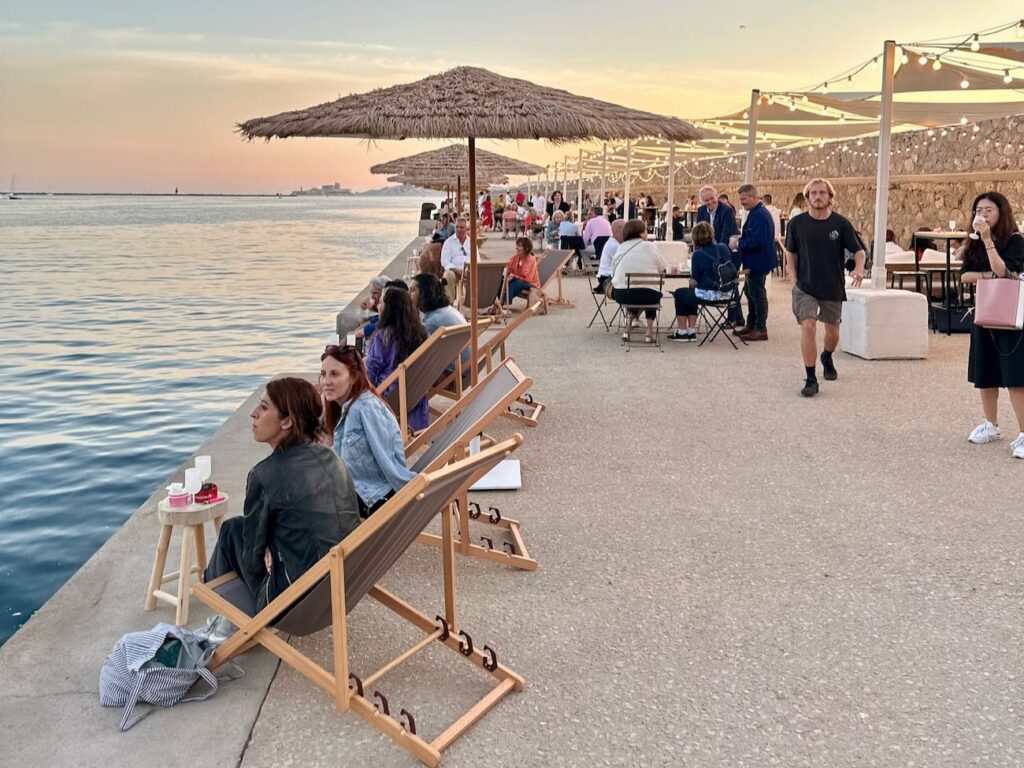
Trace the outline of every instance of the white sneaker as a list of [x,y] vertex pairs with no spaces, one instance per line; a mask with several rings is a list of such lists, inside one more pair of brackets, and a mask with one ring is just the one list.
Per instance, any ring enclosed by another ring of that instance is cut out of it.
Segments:
[[1024,432],[1021,432],[1011,445],[1012,453],[1012,458],[1024,459]]
[[998,427],[986,420],[975,428],[971,433],[968,439],[970,443],[979,444],[984,444],[996,441],[1001,439],[1001,433]]

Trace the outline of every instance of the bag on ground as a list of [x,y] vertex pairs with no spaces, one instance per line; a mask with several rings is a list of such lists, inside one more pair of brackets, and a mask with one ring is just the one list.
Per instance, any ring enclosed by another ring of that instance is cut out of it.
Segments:
[[[127,731],[157,708],[167,708],[181,701],[199,701],[207,699],[218,690],[218,677],[205,668],[217,647],[187,629],[161,622],[151,630],[126,634],[119,640],[103,663],[99,684],[100,703],[104,706],[125,708],[118,729]],[[200,677],[209,685],[209,691],[185,699],[186,694]],[[142,714],[133,716],[133,711],[138,703],[148,704],[152,707]]]

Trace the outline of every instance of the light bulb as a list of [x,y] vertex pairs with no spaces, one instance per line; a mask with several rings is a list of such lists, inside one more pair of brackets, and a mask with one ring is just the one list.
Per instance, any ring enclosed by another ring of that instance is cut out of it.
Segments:
[[1010,73],[1008,69],[1004,71],[1003,81],[1005,84],[1009,84],[1014,80]]
[[771,147],[773,150],[777,148],[777,144],[776,142],[772,142],[771,145]]
[[962,116],[960,120],[960,124],[964,125],[968,122],[966,116]]
[[937,58],[933,61],[932,65],[932,69],[936,71],[940,70],[942,66],[941,62],[939,58]]
[[829,91],[828,82],[823,83],[823,94],[826,95],[830,92]]
[[934,130],[930,129],[926,132],[929,137],[934,136]]
[[847,81],[848,83],[852,83],[853,82],[853,78],[852,75],[850,76],[848,76]]
[[749,115],[747,111],[744,111],[742,115],[743,120],[744,119],[748,119],[749,117]]
[[1018,37],[1024,38],[1024,20],[1021,20],[1018,24],[1016,29],[1016,33]]
[[796,111],[796,106],[795,102],[791,102],[789,106],[789,110],[792,111]]
[[970,51],[976,52],[980,50],[979,34],[975,34],[972,41],[970,45]]
[[905,65],[909,63],[909,59],[905,52],[900,56],[900,61],[902,65]]
[[845,115],[840,115],[839,119],[839,123],[841,123],[841,124],[846,122]]
[[802,102],[805,103],[809,102],[807,101],[809,100],[807,95],[805,93],[802,98]]
[[877,57],[872,60],[871,66],[873,70],[877,70],[878,66],[878,61]]
[[919,64],[924,66],[927,62],[927,56],[923,54],[921,54],[918,60]]
[[970,84],[966,77],[965,77],[961,80],[960,85],[961,89],[965,89],[969,88]]

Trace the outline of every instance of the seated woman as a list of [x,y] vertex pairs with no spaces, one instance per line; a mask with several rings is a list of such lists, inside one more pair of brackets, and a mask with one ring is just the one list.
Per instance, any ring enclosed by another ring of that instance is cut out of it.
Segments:
[[365,371],[363,357],[355,347],[328,345],[322,355],[319,382],[324,401],[323,423],[327,438],[332,439],[334,451],[340,456],[348,470],[355,488],[360,516],[366,518],[384,504],[415,475],[406,468],[404,445],[398,422],[389,407],[374,391]]
[[[428,335],[407,289],[391,284],[382,295],[380,317],[376,331],[370,341],[366,359],[367,374],[372,384],[377,387],[408,357],[425,341]],[[427,427],[429,422],[429,405],[425,396],[408,411],[408,422],[411,429],[420,430]]]
[[545,231],[545,240],[549,243],[557,247],[560,242],[560,237],[559,230],[565,219],[564,213],[558,210],[548,220]]
[[505,239],[509,233],[515,234],[517,232],[519,220],[519,209],[515,202],[511,202],[505,210],[502,217],[503,231],[503,239]]
[[[622,234],[623,241],[615,253],[611,282],[613,288],[612,299],[621,304],[658,304],[661,300],[661,292],[649,287],[628,288],[628,274],[633,273],[665,273],[667,264],[651,242],[646,241],[646,226],[643,221],[633,219],[625,224]],[[654,343],[653,323],[657,315],[656,309],[644,309],[647,325],[645,339],[646,343]],[[638,319],[638,311],[631,309],[626,314],[626,330],[623,334],[623,340],[627,340],[631,331],[633,323]]]
[[412,301],[420,313],[421,321],[429,337],[439,328],[463,325],[467,323],[466,319],[456,308],[452,307],[441,282],[437,277],[428,273],[422,273],[412,277],[409,289],[409,294]]
[[698,313],[698,299],[706,301],[723,301],[733,298],[735,289],[727,290],[720,290],[720,279],[716,266],[724,260],[735,266],[732,255],[727,246],[714,241],[714,232],[709,222],[699,222],[694,227],[691,234],[694,251],[691,262],[691,286],[674,290],[675,309],[678,327],[668,338],[675,341],[693,341],[696,337],[696,321]]
[[[206,582],[231,572],[237,573],[251,594],[259,612],[360,524],[358,501],[350,472],[332,450],[316,442],[322,411],[321,398],[312,384],[299,378],[281,378],[270,381],[251,415],[253,438],[270,446],[272,453],[249,470],[242,515],[224,520],[204,576]],[[214,642],[221,641],[232,631],[231,623],[216,615],[209,621],[205,632]]]
[[509,260],[506,266],[508,277],[508,287],[507,296],[499,295],[498,299],[503,305],[510,304],[512,300],[524,293],[529,293],[531,289],[540,289],[540,283],[537,260],[533,253],[532,241],[526,237],[516,239],[516,252]]

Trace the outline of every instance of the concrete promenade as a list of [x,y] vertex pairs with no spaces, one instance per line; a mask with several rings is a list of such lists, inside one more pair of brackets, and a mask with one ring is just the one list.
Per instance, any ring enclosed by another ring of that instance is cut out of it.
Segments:
[[[636,344],[629,354],[602,326],[584,329],[594,309],[583,279],[568,278],[565,287],[578,306],[527,321],[509,346],[518,364],[536,380],[534,395],[548,406],[538,427],[524,432],[522,491],[479,495],[523,523],[524,538],[541,567],[534,574],[457,558],[460,624],[527,680],[527,690],[506,698],[445,754],[448,766],[1010,766],[1024,762],[1024,578],[1024,463],[1008,456],[1016,425],[1004,394],[1002,443],[972,447],[965,438],[980,416],[980,404],[966,377],[967,336],[931,336],[928,361],[870,362],[838,354],[839,379],[810,401],[798,396],[803,374],[786,285],[770,288],[769,341],[735,351],[722,339],[709,346],[667,343],[663,354]],[[415,761],[352,713],[341,717],[320,690],[261,651],[241,659],[247,674],[206,702],[159,712],[126,734],[117,732],[118,711],[99,708],[96,685],[103,657],[121,634],[174,618],[170,607],[143,613],[143,595],[157,537],[155,505],[161,489],[0,652],[0,765],[25,766],[412,766]],[[379,683],[395,711],[405,706],[428,737],[438,733],[480,689],[481,677],[449,652],[431,648]],[[264,454],[249,438],[246,403],[199,451],[213,454],[216,478],[240,507],[246,470]],[[410,644],[415,637],[370,599],[353,610],[349,624],[356,673]],[[441,605],[439,552],[414,545],[388,575],[385,585],[432,616]],[[328,660],[331,642],[325,634],[295,641],[304,651]],[[194,603],[192,626],[206,614]],[[310,349],[310,374],[319,353]]]

